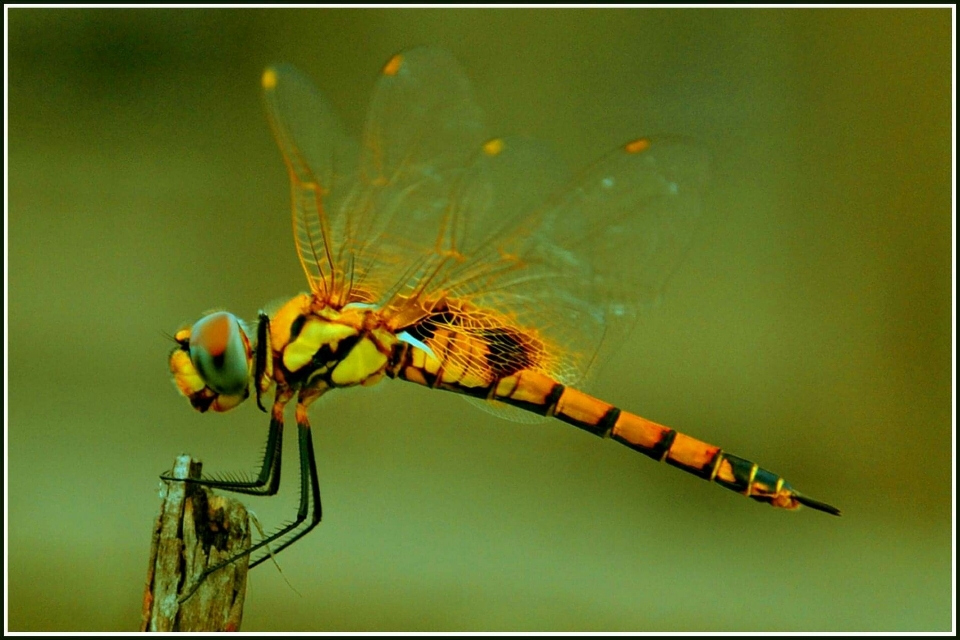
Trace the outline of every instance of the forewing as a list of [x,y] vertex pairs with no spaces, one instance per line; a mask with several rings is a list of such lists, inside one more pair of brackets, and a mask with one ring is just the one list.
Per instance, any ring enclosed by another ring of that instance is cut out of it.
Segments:
[[384,66],[375,88],[362,139],[360,166],[361,189],[350,203],[343,234],[346,248],[355,258],[353,274],[356,286],[381,293],[374,302],[384,303],[423,276],[425,264],[444,251],[442,240],[450,206],[458,201],[464,178],[485,137],[482,113],[476,104],[471,86],[455,59],[443,50],[425,47],[397,54]]
[[329,104],[306,77],[291,65],[282,64],[269,67],[263,74],[262,85],[269,120],[290,175],[294,234],[297,251],[313,292],[326,299],[335,295],[341,283],[344,266],[340,261],[343,239],[337,232],[348,212],[342,205],[357,186],[357,146],[346,134]]

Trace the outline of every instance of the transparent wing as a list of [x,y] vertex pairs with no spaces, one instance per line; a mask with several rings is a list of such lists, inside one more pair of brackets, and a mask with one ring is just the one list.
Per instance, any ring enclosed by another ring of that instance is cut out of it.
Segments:
[[457,201],[463,178],[485,135],[481,110],[477,107],[471,87],[457,62],[446,51],[430,48],[418,48],[396,55],[385,65],[376,84],[362,138],[359,189],[340,212],[343,254],[337,257],[342,264],[350,264],[353,287],[377,293],[371,302],[383,304],[421,278],[424,264],[444,250],[441,239],[450,204]]
[[290,175],[294,236],[298,253],[313,293],[325,299],[334,295],[342,278],[343,265],[338,261],[343,249],[343,238],[337,232],[338,222],[337,213],[342,211],[342,204],[357,187],[357,146],[345,133],[332,108],[306,77],[289,64],[268,67],[261,78],[269,121]]
[[[523,316],[525,322],[544,327],[545,334],[570,350],[561,361],[570,384],[579,383],[618,346],[635,324],[640,308],[657,303],[663,288],[689,248],[701,217],[701,194],[707,178],[708,158],[704,149],[682,138],[642,138],[618,148],[595,164],[550,202],[542,217],[543,223],[524,253],[528,262],[561,283],[556,295],[540,290],[532,293],[549,299]],[[543,314],[546,308],[553,307],[555,313]]]
[[362,175],[367,184],[386,187],[417,185],[431,177],[433,182],[439,181],[437,177],[461,170],[466,166],[478,143],[484,139],[483,114],[475,103],[472,88],[456,60],[445,50],[423,47],[395,55],[384,67],[376,85],[364,130],[361,160]]
[[328,103],[302,74],[288,64],[270,67],[263,75],[264,96],[270,121],[290,174],[295,238],[300,258],[313,290],[323,301],[339,306],[351,302],[376,302],[390,298],[400,283],[416,277],[414,265],[436,247],[445,209],[463,171],[483,138],[482,113],[474,102],[472,90],[458,64],[446,51],[430,48],[418,48],[396,55],[384,66],[376,84],[360,150],[344,132]]
[[441,296],[459,300],[460,315],[440,314],[436,321],[449,334],[460,336],[463,347],[446,348],[447,353],[466,353],[458,365],[482,378],[480,368],[488,363],[469,358],[472,343],[489,338],[492,329],[505,326],[518,330],[533,346],[521,348],[526,366],[545,372],[563,383],[582,385],[590,372],[625,336],[635,322],[640,306],[654,302],[689,246],[700,216],[699,195],[705,180],[707,161],[704,151],[682,139],[641,139],[617,149],[560,190],[555,189],[562,174],[548,152],[525,140],[493,140],[476,159],[458,200],[449,206],[450,225],[464,231],[450,236],[456,259],[443,259],[431,271],[421,294],[426,300]]

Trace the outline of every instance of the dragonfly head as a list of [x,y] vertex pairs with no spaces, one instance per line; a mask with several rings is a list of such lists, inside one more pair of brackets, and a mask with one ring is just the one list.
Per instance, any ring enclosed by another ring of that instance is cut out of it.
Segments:
[[243,323],[231,313],[220,311],[206,315],[190,327],[179,330],[175,336],[177,346],[170,354],[169,362],[175,383],[183,395],[187,397],[195,409],[202,412],[210,409],[220,412],[232,409],[248,397],[250,381],[253,369],[253,351]]

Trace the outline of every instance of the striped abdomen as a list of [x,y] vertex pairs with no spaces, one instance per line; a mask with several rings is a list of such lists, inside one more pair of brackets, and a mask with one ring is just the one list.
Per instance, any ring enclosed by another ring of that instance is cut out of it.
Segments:
[[556,418],[604,438],[609,437],[658,461],[662,461],[759,501],[787,509],[795,509],[802,505],[836,515],[840,515],[839,509],[801,495],[780,477],[748,460],[723,452],[719,447],[705,443],[666,427],[620,409],[560,383],[541,373],[526,368],[498,377],[488,384],[480,384],[476,376],[464,376],[457,372],[453,374],[434,358],[424,358],[423,351],[400,344],[388,367],[387,375],[431,387],[501,402],[533,413]]

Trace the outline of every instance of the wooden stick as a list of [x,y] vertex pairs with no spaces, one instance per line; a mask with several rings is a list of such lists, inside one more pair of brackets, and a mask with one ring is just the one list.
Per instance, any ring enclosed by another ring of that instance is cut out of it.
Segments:
[[[216,495],[207,488],[187,482],[164,481],[161,490],[161,509],[154,526],[149,565],[144,594],[141,631],[239,631],[246,588],[248,556],[208,576],[196,592],[183,603],[178,601],[192,586],[205,569],[218,563],[249,547],[251,543],[249,520],[245,507],[236,500]],[[177,478],[200,478],[201,463],[185,454],[177,458],[172,475]]]

